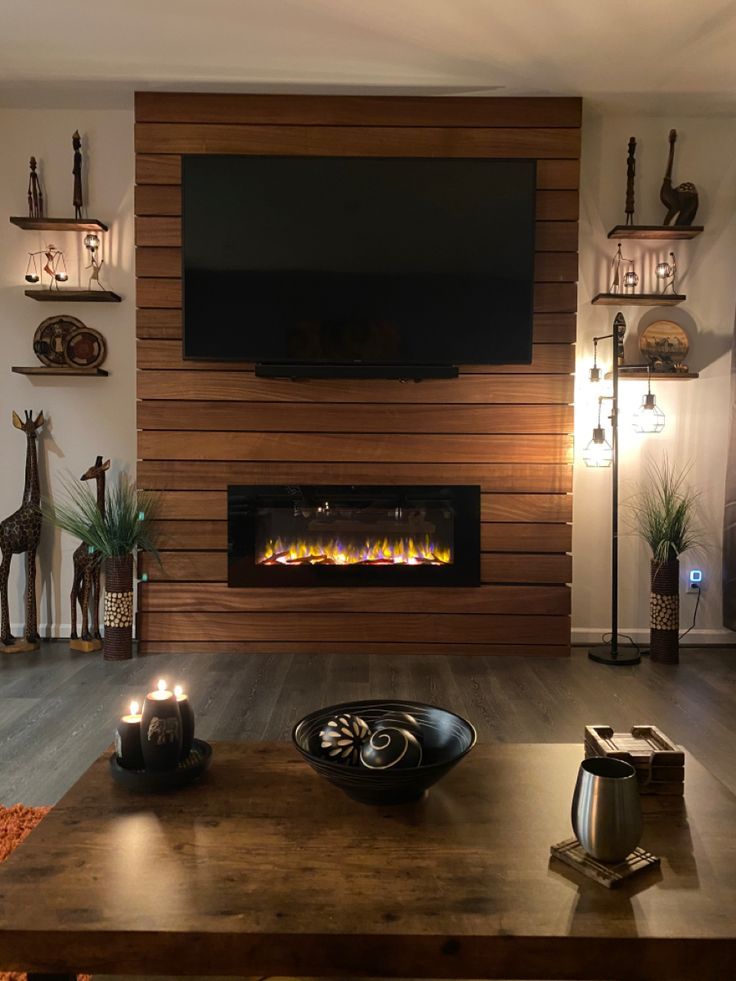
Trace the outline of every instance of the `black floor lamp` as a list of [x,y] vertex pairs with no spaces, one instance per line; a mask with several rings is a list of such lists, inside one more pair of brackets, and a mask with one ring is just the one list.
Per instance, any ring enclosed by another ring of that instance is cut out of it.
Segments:
[[[614,666],[637,665],[641,659],[640,649],[632,642],[620,642],[618,630],[618,568],[619,486],[619,396],[618,388],[620,372],[628,369],[641,371],[642,365],[623,366],[624,338],[626,331],[626,323],[622,313],[618,312],[614,319],[612,333],[594,338],[594,364],[590,372],[590,380],[596,382],[600,380],[600,369],[597,364],[597,346],[599,342],[610,339],[612,343],[612,395],[598,397],[598,420],[591,439],[583,453],[584,463],[590,467],[612,467],[611,516],[611,642],[593,646],[587,654],[593,661]],[[656,401],[649,386],[638,414],[641,421],[637,426],[638,432],[660,432],[664,425],[664,415],[656,405]],[[610,399],[611,443],[606,440],[605,431],[601,424],[602,402]]]

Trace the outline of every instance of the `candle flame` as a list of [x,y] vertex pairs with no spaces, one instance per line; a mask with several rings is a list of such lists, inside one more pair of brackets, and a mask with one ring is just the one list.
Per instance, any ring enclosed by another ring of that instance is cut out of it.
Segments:
[[181,685],[176,685],[174,688],[174,693],[177,698],[180,698],[183,694],[183,689]]
[[163,691],[167,690],[167,686],[165,681],[164,679],[160,679],[157,686],[159,691]]
[[130,714],[135,715],[139,714],[139,703],[133,699],[130,704]]

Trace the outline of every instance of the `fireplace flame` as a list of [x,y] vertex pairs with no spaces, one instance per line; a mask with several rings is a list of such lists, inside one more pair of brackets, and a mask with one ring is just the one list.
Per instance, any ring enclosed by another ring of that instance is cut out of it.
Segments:
[[285,541],[279,538],[267,542],[257,560],[257,564],[272,565],[276,564],[289,565],[319,564],[332,565],[448,565],[453,561],[451,548],[437,544],[428,535],[422,538],[409,537],[396,539],[368,540],[361,544],[343,542],[338,539],[323,540],[318,538],[309,542],[300,539],[294,542]]

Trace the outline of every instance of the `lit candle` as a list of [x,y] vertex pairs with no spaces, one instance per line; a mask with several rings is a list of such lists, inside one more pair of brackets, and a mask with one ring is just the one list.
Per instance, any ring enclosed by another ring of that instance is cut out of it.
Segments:
[[140,770],[144,768],[144,762],[141,743],[141,714],[139,714],[139,705],[138,701],[131,701],[129,714],[122,717],[119,722],[115,734],[115,744],[116,754],[120,765],[127,769],[133,769]]
[[173,692],[168,689],[164,679],[158,681],[157,689],[147,694],[142,713],[140,739],[146,770],[164,770],[176,767],[181,757],[182,745],[182,723],[178,700]]
[[181,685],[174,686],[174,694],[177,700],[179,707],[182,725],[182,759],[187,759],[191,750],[194,736],[195,724],[195,719],[192,707],[188,697],[184,692]]

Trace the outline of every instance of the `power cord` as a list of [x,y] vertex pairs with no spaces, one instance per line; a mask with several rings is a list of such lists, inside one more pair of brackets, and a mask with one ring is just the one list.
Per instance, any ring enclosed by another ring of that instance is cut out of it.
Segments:
[[698,592],[691,625],[681,634],[679,636],[678,640],[682,640],[694,627],[696,623],[696,619],[701,597],[701,589],[699,585],[693,584],[693,588]]
[[[635,642],[631,636],[623,633],[618,633],[616,638],[623,638],[628,641],[630,645],[634,647],[639,655],[643,656],[645,652],[642,652],[640,646]],[[605,644],[609,643],[613,639],[613,635],[611,632],[607,632],[602,635],[602,643]]]

